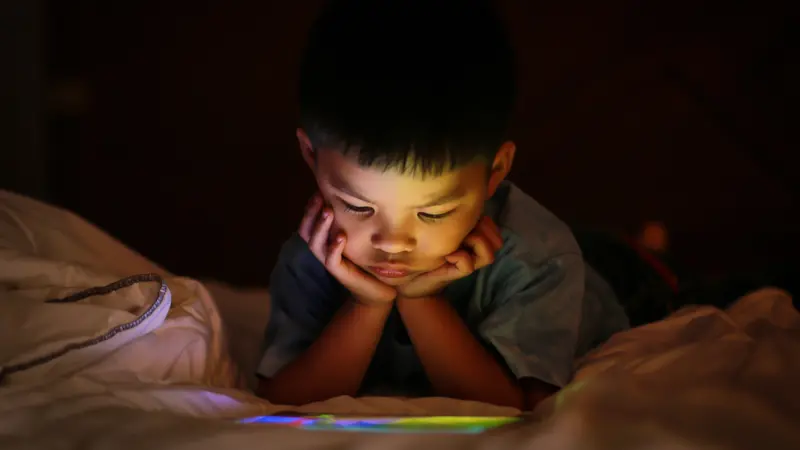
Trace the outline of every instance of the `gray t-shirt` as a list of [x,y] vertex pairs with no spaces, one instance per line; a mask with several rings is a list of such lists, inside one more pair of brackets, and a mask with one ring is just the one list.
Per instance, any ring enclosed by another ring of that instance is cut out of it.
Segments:
[[[504,243],[494,263],[450,284],[443,292],[476,337],[518,378],[531,377],[559,387],[568,383],[572,375],[574,360],[618,332],[628,327],[628,319],[609,285],[583,260],[580,249],[569,227],[510,182],[504,182],[485,206],[484,212],[498,224]],[[269,378],[309,347],[343,302],[347,292],[326,270],[297,234],[284,244],[270,280],[272,311],[266,333],[266,347],[257,372],[260,376]],[[398,313],[394,310],[388,320],[362,389],[364,393],[424,395],[428,386],[422,365],[414,351]]]

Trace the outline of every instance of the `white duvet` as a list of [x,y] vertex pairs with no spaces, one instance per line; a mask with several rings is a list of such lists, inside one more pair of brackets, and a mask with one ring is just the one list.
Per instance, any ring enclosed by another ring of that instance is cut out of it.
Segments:
[[[473,436],[377,435],[354,433],[309,432],[236,424],[232,419],[287,410],[254,397],[246,390],[269,307],[265,291],[242,291],[172,275],[71,213],[0,190],[0,449],[35,448],[194,448],[416,448],[680,448],[739,448],[800,449],[800,318],[786,293],[768,288],[749,295],[725,312],[709,307],[684,309],[666,320],[617,335],[581,363],[574,384],[536,411],[545,421],[503,433]],[[516,414],[516,410],[445,399],[342,398],[294,409],[305,412],[488,415]]]

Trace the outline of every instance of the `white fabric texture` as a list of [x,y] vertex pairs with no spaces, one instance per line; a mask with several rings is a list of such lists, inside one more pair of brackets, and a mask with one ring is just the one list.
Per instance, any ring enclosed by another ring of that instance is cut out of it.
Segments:
[[[207,290],[197,281],[173,276],[73,214],[11,193],[0,192],[0,366],[3,379],[0,385],[0,418],[0,429],[14,429],[16,423],[24,418],[23,410],[49,407],[54,402],[64,404],[63,412],[102,405],[124,405],[152,410],[165,408],[190,415],[227,414],[245,414],[265,410],[263,403],[240,391],[241,379],[229,355],[221,319]],[[129,277],[149,273],[145,281],[83,298],[77,301],[48,303],[83,291],[116,283]],[[192,391],[199,391],[190,401],[185,401]]]
[[[575,380],[562,394],[544,403],[537,412],[545,421],[501,433],[472,436],[393,435],[356,433],[309,432],[256,425],[237,425],[228,419],[287,410],[257,398],[244,389],[240,371],[252,372],[269,308],[265,290],[242,291],[216,283],[208,284],[172,275],[71,213],[0,190],[0,365],[6,371],[0,383],[0,448],[191,449],[259,449],[269,445],[284,449],[434,448],[605,449],[661,448],[800,449],[800,388],[800,317],[785,292],[763,289],[742,299],[727,312],[708,307],[687,308],[663,321],[621,333],[581,361]],[[509,415],[518,411],[476,403],[444,399],[340,398],[301,407],[296,411],[361,414],[470,415]],[[109,289],[71,301],[50,303],[92,288],[111,285]]]

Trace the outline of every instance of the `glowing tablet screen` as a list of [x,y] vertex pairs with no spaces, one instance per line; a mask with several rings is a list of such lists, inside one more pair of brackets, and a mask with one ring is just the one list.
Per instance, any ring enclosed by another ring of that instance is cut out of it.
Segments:
[[249,423],[266,424],[310,430],[400,433],[441,433],[476,434],[521,421],[519,417],[472,417],[450,416],[408,417],[338,417],[329,415],[307,417],[297,416],[259,416],[241,420],[240,423]]

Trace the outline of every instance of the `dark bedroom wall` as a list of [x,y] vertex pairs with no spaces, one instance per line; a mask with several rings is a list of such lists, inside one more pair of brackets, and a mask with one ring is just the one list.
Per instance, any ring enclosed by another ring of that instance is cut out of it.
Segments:
[[[623,0],[596,2],[498,1],[508,18],[519,53],[520,99],[512,131],[520,149],[512,179],[571,224],[620,232],[651,218],[665,221],[674,234],[675,251],[691,266],[708,273],[756,268],[791,258],[797,246],[797,216],[794,208],[796,155],[788,150],[798,142],[785,121],[789,83],[782,78],[789,68],[785,54],[786,12],[779,3],[749,1],[735,7],[723,2],[674,1],[658,6]],[[294,230],[312,186],[294,143],[296,108],[294,102],[295,70],[304,35],[321,1],[100,2],[50,2],[50,79],[62,107],[51,118],[51,153],[57,167],[53,176],[59,203],[74,209],[171,270],[195,276],[213,276],[235,282],[264,284],[281,242]]]
[[42,105],[42,93],[45,83],[43,24],[43,13],[42,2],[36,0],[0,2],[0,189],[9,189],[40,198],[48,198],[48,188],[45,137],[45,117]]

